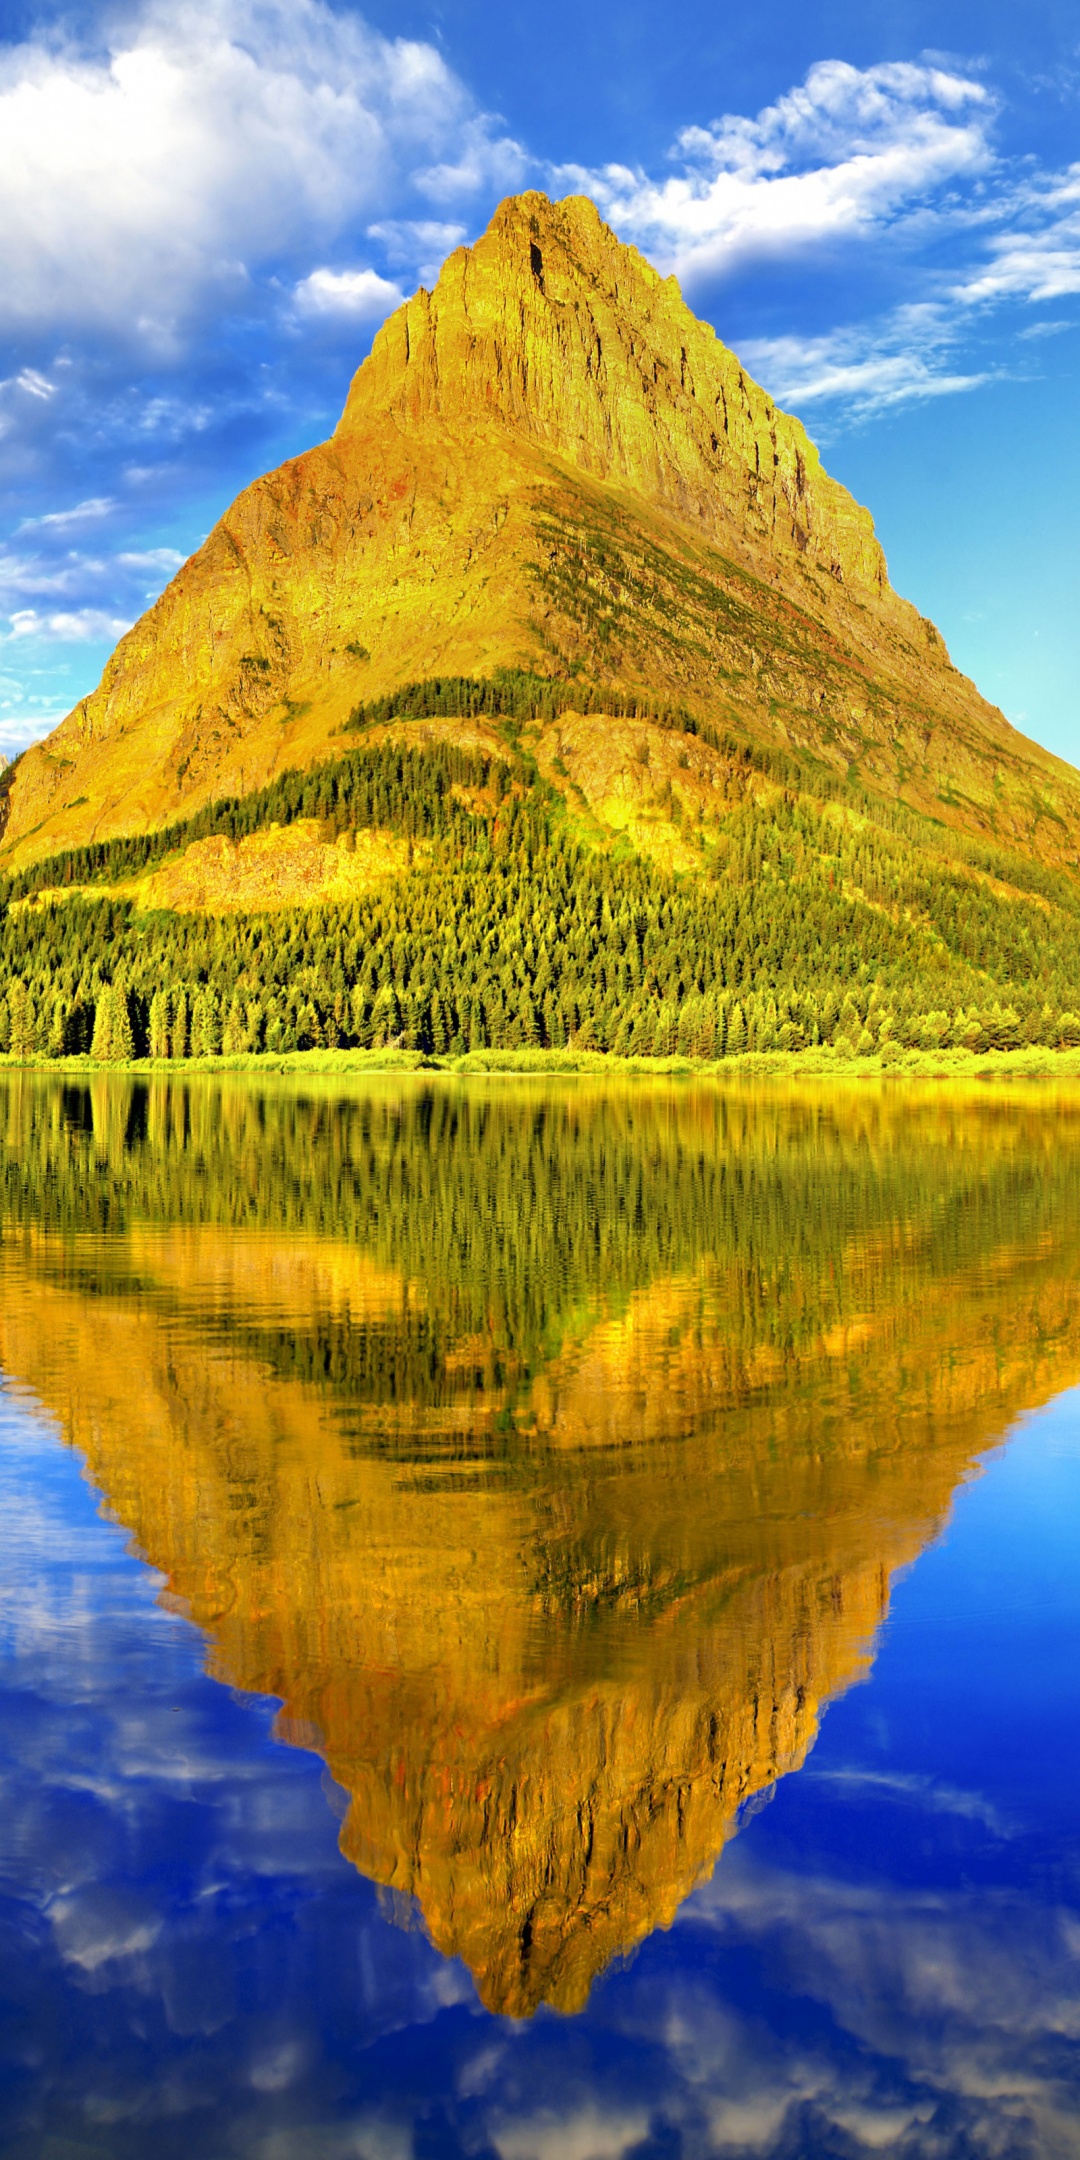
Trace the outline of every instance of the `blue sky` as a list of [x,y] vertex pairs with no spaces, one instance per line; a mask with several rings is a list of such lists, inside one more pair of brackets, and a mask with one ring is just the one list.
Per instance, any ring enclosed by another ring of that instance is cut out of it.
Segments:
[[801,414],[833,469],[874,512],[896,585],[939,623],[956,660],[1020,727],[1080,763],[1080,426],[1080,20],[1073,1],[766,0],[758,8],[552,0],[532,9],[484,0],[374,0],[365,9],[315,0],[164,0],[107,10],[0,3],[0,749],[11,751],[44,732],[96,681],[109,650],[248,479],[330,431],[379,320],[518,186],[592,192],[616,230],[681,279],[688,298],[782,403]]

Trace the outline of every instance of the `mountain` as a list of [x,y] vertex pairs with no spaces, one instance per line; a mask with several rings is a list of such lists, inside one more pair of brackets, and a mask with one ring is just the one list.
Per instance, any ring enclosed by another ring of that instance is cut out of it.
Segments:
[[[666,281],[604,226],[591,202],[529,194],[504,202],[484,237],[388,320],[355,378],[335,436],[247,489],[112,657],[99,688],[0,778],[1,980],[22,982],[6,1043],[88,1048],[104,988],[121,986],[136,1047],[148,1046],[153,989],[187,1001],[209,983],[215,1010],[196,1037],[207,1048],[407,1039],[426,1049],[589,1039],[601,1047],[718,1046],[818,1040],[920,1042],[1069,1042],[1080,1025],[1080,774],[1019,735],[953,666],[937,630],[891,590],[870,517],[826,472],[799,422],[781,413]],[[620,933],[576,962],[559,920],[586,892],[594,928],[625,915],[655,927],[655,966]],[[259,932],[257,965],[235,959],[245,933],[220,920],[316,909],[327,918],[307,934],[300,996],[289,928]],[[519,928],[492,975],[493,857],[521,872],[509,908]],[[382,955],[361,1012],[354,1007],[360,949]],[[442,954],[420,923],[433,910],[448,939]],[[62,924],[39,896],[69,895]],[[682,1024],[688,999],[715,1003]]]
[[805,1760],[824,1704],[866,1674],[891,1581],[941,1529],[957,1485],[1020,1412],[1077,1382],[1080,1291],[1080,1127],[1069,1104],[854,1090],[662,1091],[607,1084],[478,1095],[447,1079],[347,1089],[97,1079],[65,1089],[10,1073],[0,1078],[0,1361],[79,1451],[105,1505],[201,1630],[216,1678],[281,1702],[279,1737],[320,1752],[347,1799],[341,1849],[362,1871],[419,1912],[436,1947],[467,1962],[485,2004],[504,2015],[580,2008],[598,1972],[672,1917],[736,1832],[738,1809]]
[[432,294],[422,291],[388,320],[356,377],[334,438],[248,488],[112,657],[100,687],[19,764],[6,839],[24,853],[145,828],[316,758],[355,704],[420,677],[482,675],[506,666],[652,693],[770,740],[799,746],[949,820],[1075,859],[1080,810],[1078,776],[1018,735],[952,666],[937,630],[891,591],[870,516],[826,473],[801,424],[779,411],[667,280],[610,232],[589,200],[529,194],[504,202],[479,244],[452,254]]

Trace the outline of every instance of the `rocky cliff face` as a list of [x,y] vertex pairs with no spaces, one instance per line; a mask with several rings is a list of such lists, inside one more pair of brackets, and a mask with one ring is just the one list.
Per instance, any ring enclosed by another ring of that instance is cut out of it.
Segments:
[[945,819],[1074,865],[1080,836],[1080,783],[1070,769],[1018,736],[952,667],[938,633],[891,590],[870,517],[826,472],[800,423],[779,412],[677,291],[605,227],[589,201],[525,195],[504,203],[480,242],[451,256],[433,293],[420,292],[386,323],[356,378],[334,438],[247,488],[110,661],[99,689],[17,765],[0,864],[149,826],[333,752],[333,736],[355,703],[417,678],[515,666],[658,695],[757,737],[795,745]]
[[620,243],[584,196],[553,205],[537,194],[504,202],[482,241],[449,257],[434,293],[421,292],[386,323],[355,381],[334,441],[362,440],[389,417],[408,435],[449,428],[476,439],[490,429],[528,441],[583,474],[630,490],[724,548],[805,561],[875,602],[889,601],[914,631],[920,620],[889,592],[884,559],[869,514],[825,474],[801,423],[779,411],[707,325],[692,316],[673,277],[663,280],[636,250]]

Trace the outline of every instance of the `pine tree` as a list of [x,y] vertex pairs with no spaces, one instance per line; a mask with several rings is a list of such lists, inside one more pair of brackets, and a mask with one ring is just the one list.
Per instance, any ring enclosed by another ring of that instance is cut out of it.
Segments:
[[48,1034],[47,1053],[50,1058],[62,1058],[68,1047],[68,1009],[65,1000],[58,996],[53,1005]]
[[192,1007],[190,1040],[191,1046],[191,1055],[207,1057],[219,1054],[221,1046],[220,1023],[216,997],[211,985],[203,985],[197,990]]
[[222,1050],[224,1055],[229,1056],[242,1052],[246,1046],[246,1025],[244,1012],[238,995],[233,997],[226,1018],[222,1036]]
[[431,997],[429,1024],[432,1050],[436,1056],[445,1055],[448,1047],[449,1035],[445,1005],[437,989]]
[[171,1003],[168,990],[158,989],[151,1000],[149,1032],[149,1056],[156,1061],[169,1059],[171,1046],[170,1035]]
[[94,1029],[91,1046],[91,1057],[98,1061],[110,1061],[113,1057],[114,1006],[115,1000],[112,985],[104,985],[99,993],[95,1007]]
[[321,1047],[323,1039],[323,1033],[315,1006],[309,998],[300,1008],[297,1015],[296,1028],[297,1046],[301,1049]]
[[35,1045],[34,1038],[33,1015],[25,982],[17,978],[9,984],[7,998],[9,1021],[9,1046],[11,1055],[16,1058],[24,1059],[32,1057]]
[[371,1002],[363,985],[358,983],[353,989],[350,1000],[350,1031],[355,1042],[361,1047],[369,1047],[372,1039],[372,1011]]
[[189,1035],[188,1002],[186,990],[182,985],[174,995],[172,1002],[169,1055],[173,1060],[185,1058],[188,1054]]
[[112,1058],[118,1061],[128,1061],[134,1058],[135,1048],[131,1015],[128,997],[121,988],[115,987],[113,993]]
[[96,1001],[94,1029],[91,1046],[91,1057],[102,1062],[130,1061],[134,1056],[134,1038],[127,996],[119,986],[104,985]]

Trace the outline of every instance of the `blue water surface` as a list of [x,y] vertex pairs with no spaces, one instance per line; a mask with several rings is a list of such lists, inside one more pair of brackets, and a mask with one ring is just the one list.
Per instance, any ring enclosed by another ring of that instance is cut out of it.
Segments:
[[223,2160],[238,2153],[264,2160],[656,2160],[671,2155],[1061,2155],[1080,2152],[1080,1395],[1071,1394],[1019,1425],[956,1499],[948,1529],[898,1584],[869,1678],[829,1708],[809,1760],[756,1809],[672,1926],[598,1981],[585,2013],[516,2023],[484,2012],[464,1968],[439,1956],[407,1910],[397,1910],[338,1854],[339,1797],[316,1756],[273,1739],[274,1703],[234,1693],[203,1674],[204,1641],[107,1519],[51,1420],[22,1392],[0,1395],[0,2066],[4,2160]]

